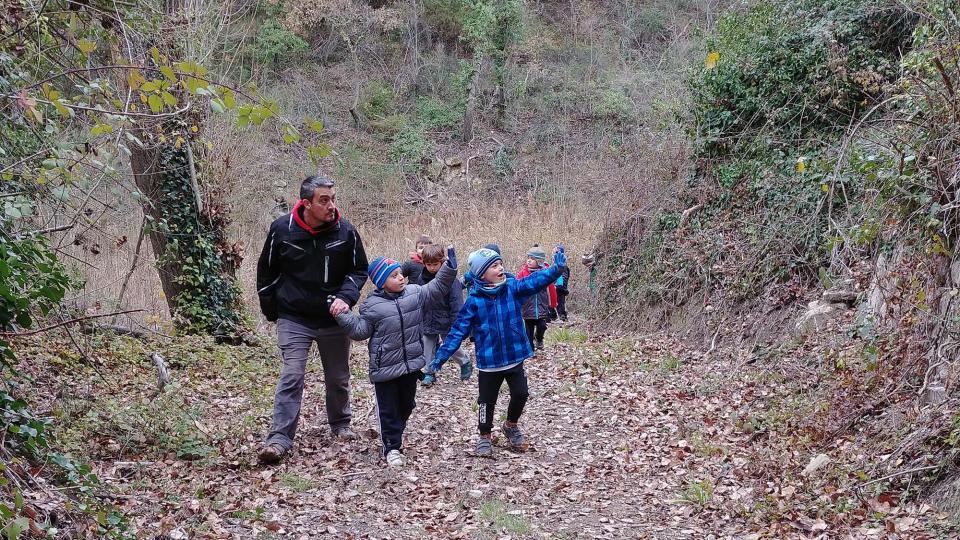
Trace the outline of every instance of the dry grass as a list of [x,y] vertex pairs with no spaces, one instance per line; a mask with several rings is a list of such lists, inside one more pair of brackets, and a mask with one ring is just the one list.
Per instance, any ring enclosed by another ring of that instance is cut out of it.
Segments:
[[[407,213],[380,226],[366,224],[363,219],[345,215],[356,224],[364,243],[368,258],[383,255],[400,260],[406,259],[418,234],[427,232],[438,243],[452,243],[457,247],[460,260],[465,261],[468,253],[490,242],[500,245],[507,268],[517,272],[524,262],[526,250],[536,242],[548,247],[562,242],[570,252],[572,292],[570,299],[571,309],[577,309],[577,303],[585,299],[587,278],[586,271],[578,263],[579,254],[590,251],[599,226],[586,212],[541,205],[535,206],[495,206],[484,208],[477,204],[466,204],[455,208],[431,213],[415,212]],[[259,230],[251,224],[244,229],[251,232],[243,239],[250,247],[250,258],[241,269],[241,280],[244,287],[245,299],[252,312],[258,312],[254,290],[255,264],[252,258],[258,255],[269,224],[276,213],[265,212],[259,215]]]

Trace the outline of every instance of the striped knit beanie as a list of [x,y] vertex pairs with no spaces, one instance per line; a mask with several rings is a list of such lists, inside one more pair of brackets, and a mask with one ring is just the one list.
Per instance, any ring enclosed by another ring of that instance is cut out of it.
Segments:
[[377,289],[381,289],[388,278],[396,269],[400,268],[400,264],[392,259],[381,256],[374,259],[369,265],[368,270],[368,274]]

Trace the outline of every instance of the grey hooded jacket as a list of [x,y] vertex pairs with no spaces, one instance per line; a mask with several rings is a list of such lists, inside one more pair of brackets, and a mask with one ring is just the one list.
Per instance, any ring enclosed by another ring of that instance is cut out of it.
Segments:
[[438,272],[437,277],[425,286],[408,284],[400,294],[389,293],[381,289],[369,294],[361,305],[359,315],[347,311],[336,318],[339,325],[344,328],[350,338],[358,341],[369,338],[369,375],[371,382],[384,382],[418,370],[424,367],[429,359],[425,359],[422,341],[422,327],[425,308],[441,303],[449,293],[451,285],[456,278],[457,271],[446,262]]

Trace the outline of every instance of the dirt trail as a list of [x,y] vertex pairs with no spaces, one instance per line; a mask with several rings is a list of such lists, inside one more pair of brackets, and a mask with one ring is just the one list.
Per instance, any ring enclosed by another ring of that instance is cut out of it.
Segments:
[[[311,538],[327,534],[382,538],[500,538],[504,537],[577,538],[705,538],[707,531],[735,533],[744,529],[718,519],[709,507],[732,490],[722,478],[725,462],[729,462],[736,437],[725,437],[717,430],[700,435],[697,451],[683,438],[693,424],[702,427],[718,412],[686,398],[702,380],[685,362],[677,345],[661,340],[626,340],[612,342],[552,345],[526,364],[532,395],[521,423],[533,447],[520,455],[498,445],[493,460],[474,457],[476,378],[464,384],[456,379],[455,367],[447,366],[435,386],[418,391],[417,408],[409,426],[406,447],[408,465],[399,470],[385,468],[375,436],[376,420],[368,391],[357,392],[354,427],[365,437],[349,444],[332,441],[322,425],[322,384],[314,377],[308,390],[307,429],[300,435],[297,453],[282,466],[271,469],[251,469],[244,480],[256,486],[249,497],[261,496],[264,519],[252,527],[273,528],[278,537]],[[498,407],[499,424],[506,404],[507,393],[504,385]],[[242,537],[245,526],[223,524]],[[357,351],[354,361],[361,361],[366,351]]]
[[[526,363],[532,396],[520,423],[533,447],[520,455],[497,445],[493,460],[474,456],[476,379],[460,383],[454,366],[446,366],[433,388],[420,388],[405,444],[408,466],[389,469],[381,458],[370,382],[366,378],[366,349],[356,346],[351,359],[355,442],[332,441],[325,423],[322,375],[316,362],[311,363],[296,450],[286,462],[273,468],[256,465],[255,456],[267,427],[278,364],[273,348],[221,347],[202,340],[147,343],[126,339],[101,343],[100,356],[111,377],[89,370],[71,381],[72,390],[36,397],[38,410],[61,410],[61,442],[79,445],[104,482],[104,493],[123,509],[139,537],[160,540],[249,538],[654,538],[658,539],[705,538],[913,538],[926,527],[923,505],[908,505],[866,493],[852,503],[833,496],[850,470],[832,463],[811,477],[800,474],[812,457],[825,450],[835,458],[842,449],[813,445],[790,431],[788,419],[804,413],[777,405],[772,394],[784,378],[774,370],[747,365],[734,354],[702,355],[665,336],[631,337],[590,336],[575,327],[551,329],[546,350]],[[174,382],[159,397],[154,397],[155,371],[141,359],[156,348],[173,360]],[[60,389],[56,367],[43,361],[28,365],[40,388]],[[497,409],[498,425],[502,422],[507,398],[504,386]],[[34,360],[49,356],[49,344],[37,342]]]

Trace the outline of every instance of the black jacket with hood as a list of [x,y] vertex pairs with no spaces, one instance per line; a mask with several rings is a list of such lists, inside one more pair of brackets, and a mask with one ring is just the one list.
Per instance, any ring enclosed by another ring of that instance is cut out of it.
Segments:
[[280,217],[272,223],[257,265],[257,287],[261,310],[269,322],[283,318],[314,328],[330,327],[338,324],[329,313],[328,296],[336,296],[352,307],[360,299],[360,292],[367,279],[368,261],[359,235],[354,226],[337,212],[336,221],[320,230],[311,229],[302,219],[302,202],[298,202],[291,212]]

